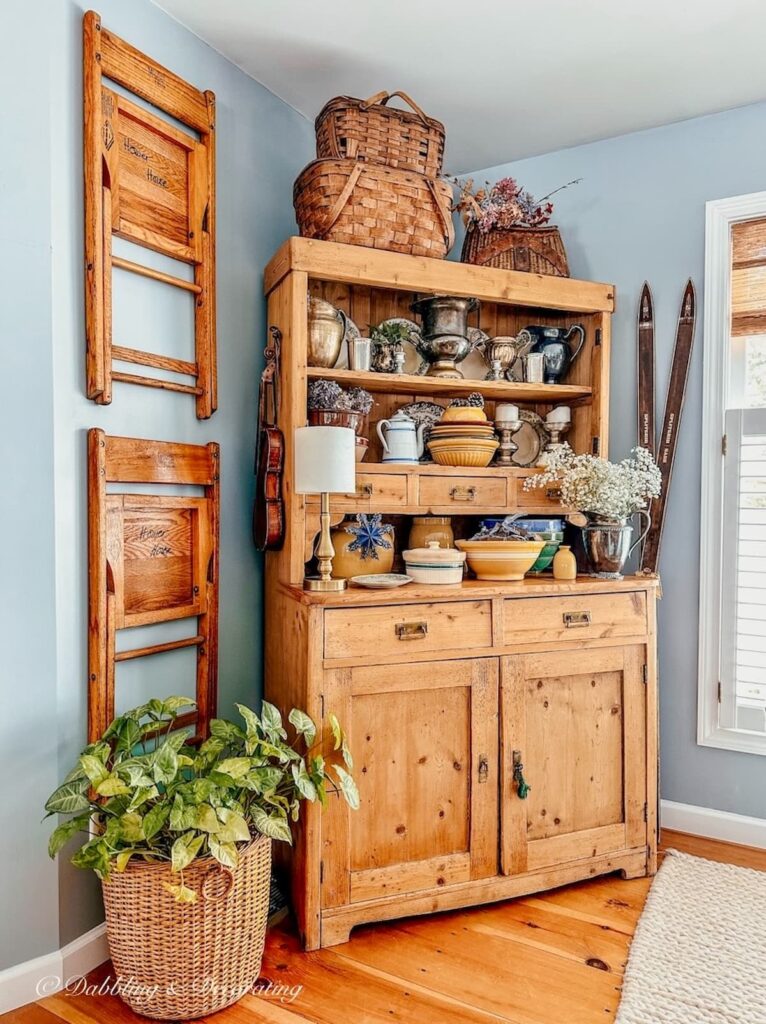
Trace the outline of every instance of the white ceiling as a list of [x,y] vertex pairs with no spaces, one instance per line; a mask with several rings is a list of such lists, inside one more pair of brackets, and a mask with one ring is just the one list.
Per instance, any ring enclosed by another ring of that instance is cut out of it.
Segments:
[[443,121],[448,131],[447,172],[461,172],[766,99],[763,47],[766,36],[765,0],[525,0],[224,0],[155,0],[161,7],[311,120],[329,97],[342,94],[364,97],[384,88],[408,91],[427,113]]

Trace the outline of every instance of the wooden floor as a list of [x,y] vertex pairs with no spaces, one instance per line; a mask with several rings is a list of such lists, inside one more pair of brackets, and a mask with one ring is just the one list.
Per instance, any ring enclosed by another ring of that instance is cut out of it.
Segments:
[[[272,995],[250,995],[231,1008],[207,1018],[212,1024],[303,1024],[377,1024],[390,1021],[412,1024],[593,1024],[614,1018],[630,941],[652,880],[625,880],[612,876],[565,887],[549,893],[468,910],[359,928],[347,944],[303,955],[289,926],[278,927],[269,934],[260,985],[272,984]],[[1,1024],[101,1024],[139,1024],[146,1019],[135,1015],[115,996],[59,994],[0,1017]],[[662,844],[710,859],[766,870],[766,852],[665,831]],[[94,982],[108,976],[108,964],[92,973]],[[279,985],[283,1001],[274,993]]]

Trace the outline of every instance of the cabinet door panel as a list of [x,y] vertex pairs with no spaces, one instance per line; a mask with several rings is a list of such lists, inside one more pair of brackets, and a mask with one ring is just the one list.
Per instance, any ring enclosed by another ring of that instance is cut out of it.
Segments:
[[[514,873],[645,844],[646,828],[643,815],[646,796],[645,687],[643,683],[644,647],[637,645],[619,648],[518,656],[503,659],[501,772],[502,776],[503,872]],[[514,760],[523,762],[524,778],[531,788],[523,801],[514,774]]]
[[498,787],[497,759],[498,667],[495,658],[434,663],[340,669],[325,673],[325,709],[338,715],[348,732],[360,794],[360,809],[353,813],[334,797],[322,820],[323,862],[322,906],[338,906],[400,892],[412,892],[485,877],[497,871]]

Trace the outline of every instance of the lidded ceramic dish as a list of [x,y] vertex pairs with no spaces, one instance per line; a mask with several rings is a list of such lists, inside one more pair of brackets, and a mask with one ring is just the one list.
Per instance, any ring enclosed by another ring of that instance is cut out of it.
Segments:
[[438,540],[428,542],[427,546],[404,551],[403,556],[407,573],[416,583],[453,585],[461,583],[463,578],[463,568],[466,558],[466,554],[453,548],[441,548]]

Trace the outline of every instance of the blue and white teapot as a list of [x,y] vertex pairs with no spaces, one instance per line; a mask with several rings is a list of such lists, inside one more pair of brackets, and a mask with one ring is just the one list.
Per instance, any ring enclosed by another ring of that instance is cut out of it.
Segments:
[[417,463],[424,452],[424,424],[417,426],[413,420],[400,410],[389,419],[382,420],[377,423],[377,432],[383,447],[382,463]]

